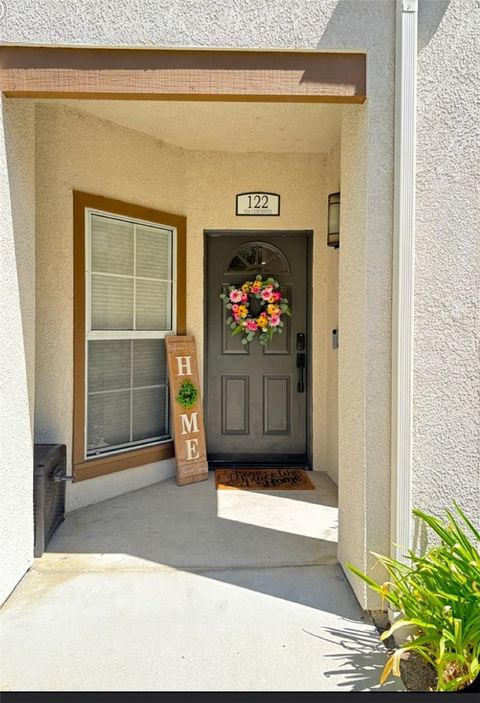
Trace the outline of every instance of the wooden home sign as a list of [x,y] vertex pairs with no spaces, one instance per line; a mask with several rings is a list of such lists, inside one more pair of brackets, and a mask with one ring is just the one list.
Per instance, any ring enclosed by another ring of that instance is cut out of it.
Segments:
[[165,340],[168,360],[168,369],[174,444],[177,467],[177,482],[180,486],[208,479],[208,468],[203,417],[203,410],[201,401],[195,340],[193,336],[167,336]]

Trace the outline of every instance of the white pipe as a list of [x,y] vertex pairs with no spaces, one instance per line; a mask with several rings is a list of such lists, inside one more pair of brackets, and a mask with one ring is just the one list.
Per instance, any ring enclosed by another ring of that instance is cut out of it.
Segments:
[[417,53],[417,0],[397,0],[396,37],[395,137],[394,206],[393,258],[392,361],[392,457],[391,514],[392,556],[403,561],[406,549],[410,548],[412,532],[412,498],[411,481],[412,459],[413,408],[414,277],[416,131],[416,75]]

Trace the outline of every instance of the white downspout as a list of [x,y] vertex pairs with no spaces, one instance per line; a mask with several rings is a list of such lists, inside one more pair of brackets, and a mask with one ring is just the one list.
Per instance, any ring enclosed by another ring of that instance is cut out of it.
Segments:
[[412,533],[412,496],[411,485],[413,417],[413,363],[415,208],[416,134],[416,75],[417,53],[417,0],[397,0],[396,31],[395,141],[394,199],[393,266],[392,355],[392,437],[391,528],[392,556],[405,562],[404,554],[411,545]]

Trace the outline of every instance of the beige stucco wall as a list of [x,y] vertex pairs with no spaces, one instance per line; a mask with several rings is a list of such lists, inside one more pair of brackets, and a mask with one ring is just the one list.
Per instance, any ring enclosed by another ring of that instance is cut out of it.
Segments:
[[[37,282],[37,321],[35,437],[37,442],[61,442],[67,444],[70,467],[71,453],[73,398],[73,248],[72,190],[82,190],[187,216],[187,330],[196,336],[200,369],[203,368],[203,317],[204,229],[305,229],[314,231],[313,254],[313,427],[313,465],[316,470],[329,470],[335,478],[334,444],[330,445],[331,472],[327,455],[327,402],[329,395],[327,371],[327,312],[329,263],[334,267],[336,256],[325,246],[328,177],[338,183],[338,148],[329,155],[243,154],[186,151],[166,145],[142,134],[60,105],[38,105],[36,111]],[[162,479],[173,471],[174,463],[170,461],[108,476],[67,486],[68,510]],[[282,207],[279,219],[235,217],[235,194],[252,188],[281,193]],[[335,303],[330,300],[330,317]]]
[[33,456],[32,450],[34,394],[35,316],[35,248],[34,135],[34,117],[33,106],[29,101],[13,102],[2,98],[0,106],[0,529],[0,604],[4,601],[30,565],[33,554],[33,480],[32,476]]
[[[36,234],[37,304],[35,389],[35,442],[58,442],[67,444],[68,467],[71,468],[73,394],[73,190],[81,190],[179,214],[185,213],[185,154],[181,149],[169,147],[142,134],[59,106],[36,106],[35,152],[36,174]],[[175,470],[172,461],[124,471],[120,479],[115,475],[67,486],[67,509],[74,509],[164,478]]]
[[[338,418],[339,440],[339,531],[340,541],[339,556],[344,562],[353,561],[352,556],[356,558],[355,564],[365,570],[367,562],[367,554],[365,549],[368,495],[366,485],[368,468],[366,458],[365,444],[357,442],[356,437],[366,437],[365,396],[366,369],[364,329],[366,325],[366,300],[356,292],[362,287],[365,274],[366,257],[365,248],[367,169],[366,138],[367,112],[365,108],[356,106],[344,115],[342,130],[341,174],[342,182],[341,220],[340,227],[342,239],[339,266],[339,318],[340,340],[338,370],[338,391],[339,411]],[[367,596],[366,587],[356,576],[353,580],[361,603]]]
[[[325,269],[327,278],[326,285],[326,336],[325,345],[326,367],[326,458],[325,463],[326,469],[333,481],[338,485],[338,371],[339,349],[334,349],[332,345],[332,330],[337,329],[337,335],[339,339],[339,265],[341,249],[327,248]],[[327,199],[329,194],[341,191],[340,174],[341,152],[340,141],[327,155],[327,170],[326,174],[327,192]]]

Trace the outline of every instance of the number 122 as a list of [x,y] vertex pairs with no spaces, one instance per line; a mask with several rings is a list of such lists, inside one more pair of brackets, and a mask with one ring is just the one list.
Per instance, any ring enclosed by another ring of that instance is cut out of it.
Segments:
[[255,195],[248,195],[248,207],[251,209],[256,209],[267,208],[269,199],[267,194],[262,196],[257,194]]

